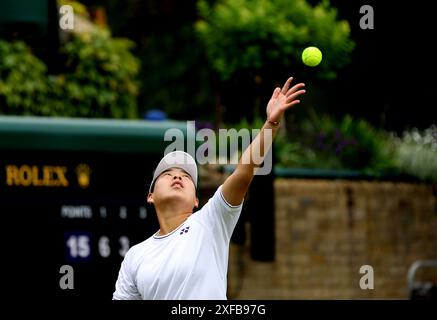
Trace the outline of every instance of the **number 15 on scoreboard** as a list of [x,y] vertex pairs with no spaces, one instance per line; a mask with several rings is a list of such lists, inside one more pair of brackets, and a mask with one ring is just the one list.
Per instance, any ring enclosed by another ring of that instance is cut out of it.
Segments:
[[[85,262],[90,260],[92,256],[92,251],[91,234],[88,232],[67,232],[64,237],[65,241],[64,245],[65,253],[66,260],[70,262]],[[103,235],[99,239],[97,248],[100,257],[104,258],[108,258],[113,252],[110,246],[110,239]],[[129,239],[125,236],[120,236],[118,240],[117,250],[113,251],[120,256],[124,257],[130,247],[130,243]]]

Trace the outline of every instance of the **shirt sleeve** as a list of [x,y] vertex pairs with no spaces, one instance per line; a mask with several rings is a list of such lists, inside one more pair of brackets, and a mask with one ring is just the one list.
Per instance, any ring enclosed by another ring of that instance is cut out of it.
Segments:
[[241,213],[243,203],[236,206],[231,205],[227,202],[222,193],[222,185],[220,185],[213,196],[208,201],[196,214],[199,221],[200,222],[212,230],[213,234],[217,237],[219,241],[226,245],[229,243],[233,231]]
[[131,258],[130,260],[131,255],[129,251],[128,251],[121,265],[115,287],[116,287],[115,291],[113,294],[113,300],[141,300],[141,296],[138,290],[134,280],[134,276],[131,270]]

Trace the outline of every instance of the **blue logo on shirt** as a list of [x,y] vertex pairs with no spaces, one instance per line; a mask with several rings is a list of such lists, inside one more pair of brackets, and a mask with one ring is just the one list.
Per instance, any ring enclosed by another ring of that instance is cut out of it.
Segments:
[[189,230],[189,226],[186,226],[188,227],[183,227],[185,228],[181,229],[180,234],[181,235],[188,232]]

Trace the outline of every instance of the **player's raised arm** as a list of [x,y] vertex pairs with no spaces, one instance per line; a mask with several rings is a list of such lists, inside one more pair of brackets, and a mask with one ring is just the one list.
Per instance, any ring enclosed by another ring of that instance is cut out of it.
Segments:
[[243,153],[235,170],[225,181],[222,188],[223,195],[227,202],[232,205],[237,205],[241,204],[253,178],[255,169],[260,166],[267,152],[271,146],[285,111],[289,108],[299,103],[298,97],[306,92],[302,88],[306,85],[299,83],[289,88],[293,79],[291,76],[286,82],[282,88],[277,87],[274,91],[266,109],[267,118],[260,132]]

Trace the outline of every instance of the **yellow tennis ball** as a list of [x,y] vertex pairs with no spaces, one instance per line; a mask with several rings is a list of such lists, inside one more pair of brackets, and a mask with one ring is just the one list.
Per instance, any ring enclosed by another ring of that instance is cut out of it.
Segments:
[[302,60],[305,65],[313,67],[318,65],[321,62],[322,58],[322,52],[316,47],[310,46],[312,47],[307,47],[302,53]]

